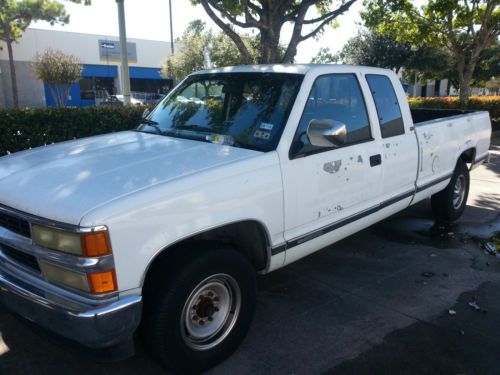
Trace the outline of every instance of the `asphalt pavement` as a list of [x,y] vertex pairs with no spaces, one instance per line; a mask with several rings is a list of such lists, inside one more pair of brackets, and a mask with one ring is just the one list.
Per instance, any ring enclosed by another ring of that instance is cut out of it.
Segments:
[[[450,227],[436,226],[431,216],[429,202],[423,202],[319,252],[269,275],[260,277],[257,313],[247,338],[234,355],[209,373],[214,374],[308,374],[500,374],[500,259],[485,253],[483,243],[500,229],[500,146],[491,146],[492,162],[473,171],[468,205],[462,218]],[[0,374],[142,374],[163,374],[163,369],[142,352],[127,360],[115,363],[99,363],[83,358],[36,335],[0,307]]]

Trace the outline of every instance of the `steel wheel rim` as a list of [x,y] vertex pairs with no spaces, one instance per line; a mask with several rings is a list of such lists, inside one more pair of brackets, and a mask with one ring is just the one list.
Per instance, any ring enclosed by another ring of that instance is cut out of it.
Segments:
[[465,176],[463,175],[459,175],[455,183],[453,191],[453,205],[454,209],[459,209],[461,206],[464,200],[465,192]]
[[241,292],[237,282],[234,278],[226,274],[217,274],[207,278],[198,284],[190,294],[185,303],[182,312],[180,324],[182,337],[186,345],[192,349],[200,351],[213,348],[225,339],[233,329],[239,315],[241,304]]

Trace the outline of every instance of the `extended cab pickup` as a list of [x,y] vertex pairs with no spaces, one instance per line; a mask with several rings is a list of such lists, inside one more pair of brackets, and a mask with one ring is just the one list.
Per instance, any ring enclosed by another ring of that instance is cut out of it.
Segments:
[[487,159],[491,130],[489,113],[435,110],[410,110],[401,83],[392,71],[375,68],[337,65],[265,65],[207,70],[190,75],[144,118],[136,130],[70,141],[0,157],[0,299],[9,309],[47,330],[91,348],[116,348],[131,351],[133,338],[138,330],[154,356],[173,371],[190,372],[206,369],[228,356],[243,340],[254,314],[256,299],[256,274],[274,271],[431,196],[434,215],[441,220],[456,220],[465,208],[469,185],[469,171]]

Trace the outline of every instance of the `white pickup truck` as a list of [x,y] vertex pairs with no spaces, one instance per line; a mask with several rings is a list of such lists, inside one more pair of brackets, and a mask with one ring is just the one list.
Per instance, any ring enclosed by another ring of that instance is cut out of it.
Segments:
[[118,348],[127,354],[133,353],[133,339],[140,335],[156,358],[173,371],[190,373],[207,369],[231,354],[244,338],[254,314],[256,301],[256,274],[274,271],[431,196],[434,215],[441,220],[456,220],[465,208],[469,185],[469,171],[487,159],[491,130],[488,113],[434,110],[410,111],[402,86],[394,72],[376,68],[335,65],[266,65],[206,70],[190,75],[144,118],[138,129],[65,142],[0,157],[0,299],[7,308],[44,329],[87,347],[100,350]]

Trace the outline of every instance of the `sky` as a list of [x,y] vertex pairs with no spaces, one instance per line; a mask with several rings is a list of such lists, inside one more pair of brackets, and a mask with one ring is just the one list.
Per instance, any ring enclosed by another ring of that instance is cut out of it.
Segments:
[[[70,23],[66,25],[56,25],[52,26],[46,22],[36,22],[31,26],[37,28],[63,30],[73,32],[118,36],[117,6],[115,0],[92,0],[92,6],[85,6],[63,1],[70,16]],[[125,8],[127,37],[132,38],[170,41],[170,33],[168,0],[124,0]],[[338,28],[326,27],[323,35],[317,40],[311,38],[299,44],[295,63],[309,63],[311,59],[319,51],[320,47],[328,47],[335,52],[341,49],[349,38],[356,35],[361,21],[359,12],[362,7],[362,0],[358,0],[348,11],[338,18],[340,24]],[[206,22],[207,26],[216,31],[220,30],[206,14],[201,6],[192,6],[189,0],[172,0],[173,28],[174,38],[179,37],[190,21],[200,19]],[[286,45],[291,35],[292,25],[285,25],[282,31],[282,42]],[[316,14],[313,6],[306,17],[311,18]],[[303,35],[307,32],[307,28],[303,28]]]

